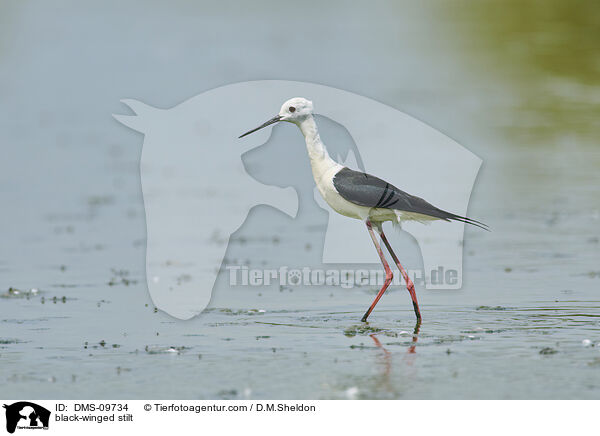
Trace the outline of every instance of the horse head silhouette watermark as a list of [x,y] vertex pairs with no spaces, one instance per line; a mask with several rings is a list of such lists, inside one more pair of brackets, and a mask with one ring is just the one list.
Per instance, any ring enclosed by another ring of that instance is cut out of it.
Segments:
[[[349,152],[341,163],[379,176],[405,190],[426,199],[442,209],[465,216],[473,186],[482,161],[467,149],[430,126],[394,108],[347,91],[305,82],[267,80],[231,84],[202,93],[170,109],[158,109],[133,99],[122,100],[136,115],[113,115],[117,120],[144,135],[140,166],[147,229],[146,280],[154,304],[174,317],[188,319],[202,312],[209,304],[218,273],[224,269],[224,257],[232,234],[242,226],[250,210],[257,205],[269,205],[295,218],[299,210],[295,189],[261,183],[247,173],[242,161],[242,154],[265,143],[270,135],[270,129],[262,129],[242,142],[237,139],[240,134],[274,112],[284,101],[293,96],[305,96],[314,102],[316,113],[344,126],[356,145],[356,152]],[[433,222],[428,225],[408,222],[402,228],[418,242],[423,262],[422,281],[428,289],[459,289],[462,285],[462,247],[464,223]],[[375,263],[379,262],[368,238],[349,238],[363,231],[361,223],[330,212],[323,232],[322,264]],[[451,280],[431,280],[440,269],[453,272]],[[330,211],[318,194],[313,198],[325,211]],[[273,166],[294,165],[285,161],[267,163]]]

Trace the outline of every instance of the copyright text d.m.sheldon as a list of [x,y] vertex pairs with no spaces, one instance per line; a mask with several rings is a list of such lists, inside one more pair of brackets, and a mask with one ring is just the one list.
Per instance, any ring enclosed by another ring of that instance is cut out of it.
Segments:
[[223,412],[316,412],[316,406],[299,403],[292,403],[282,402],[278,403],[260,402],[249,402],[245,404],[229,404],[231,405],[218,404],[206,405],[175,403],[168,404],[160,403],[147,404],[143,407],[146,411],[165,412],[185,412],[200,413]]

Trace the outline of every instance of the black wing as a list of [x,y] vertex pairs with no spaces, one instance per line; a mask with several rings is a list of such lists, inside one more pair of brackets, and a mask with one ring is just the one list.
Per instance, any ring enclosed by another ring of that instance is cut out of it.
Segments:
[[419,197],[413,196],[378,178],[369,174],[357,171],[344,167],[334,176],[333,181],[334,186],[340,195],[346,200],[361,206],[377,208],[384,208],[416,213],[433,217],[448,221],[454,220],[474,225],[486,229],[486,225],[481,222],[447,212],[436,207]]

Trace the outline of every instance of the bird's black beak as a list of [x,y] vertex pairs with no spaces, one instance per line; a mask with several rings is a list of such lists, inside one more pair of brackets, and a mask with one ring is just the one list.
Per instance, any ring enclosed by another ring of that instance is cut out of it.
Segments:
[[251,130],[245,133],[238,137],[240,138],[244,137],[263,128],[280,121],[282,116],[278,115],[264,123],[258,127]]

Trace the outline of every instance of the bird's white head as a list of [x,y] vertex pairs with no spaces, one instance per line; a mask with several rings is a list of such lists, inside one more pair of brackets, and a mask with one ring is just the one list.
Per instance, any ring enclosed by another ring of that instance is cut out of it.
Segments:
[[311,101],[300,97],[296,97],[286,101],[282,106],[278,115],[269,120],[258,127],[247,132],[240,136],[239,138],[241,138],[263,128],[280,121],[290,122],[298,125],[313,114],[313,105]]
[[291,122],[296,124],[304,120],[308,116],[312,115],[313,111],[313,105],[312,101],[306,99],[301,97],[295,97],[285,102],[282,106],[279,113],[280,121],[284,121]]

